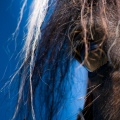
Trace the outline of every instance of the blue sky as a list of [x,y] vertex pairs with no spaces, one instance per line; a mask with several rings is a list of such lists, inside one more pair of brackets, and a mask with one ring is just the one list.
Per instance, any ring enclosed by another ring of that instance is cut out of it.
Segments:
[[[17,42],[21,44],[17,44],[17,48],[15,52],[15,42],[16,41],[12,40],[12,33],[14,32],[17,25],[20,9],[22,5],[22,2],[19,0],[0,0],[0,88],[2,88],[2,87],[6,82],[10,80],[9,77],[14,73],[16,64],[17,64],[16,53],[17,55],[18,49],[19,51],[22,45],[22,40],[23,32],[22,27],[25,26],[27,20],[28,10],[26,6],[25,12],[25,14],[22,21],[20,28],[21,28],[19,32],[21,33],[18,35]],[[10,117],[13,112],[13,106],[12,108],[14,102],[13,99],[10,94],[8,95],[7,93],[7,97],[5,96],[7,92],[8,93],[9,93],[9,89],[6,88],[6,89],[2,91],[4,92],[0,92],[0,120],[9,120]],[[29,6],[29,2],[28,4],[27,6]],[[29,1],[30,3],[30,0]]]
[[[22,3],[20,0],[14,0],[11,2],[12,0],[0,0],[0,56],[0,88],[9,80],[9,76],[13,74],[15,70],[15,67],[17,63],[16,55],[18,50],[20,50],[22,45],[23,29],[25,30],[25,26],[27,22],[28,12],[29,6],[31,2],[31,0],[29,0],[29,1],[25,9],[25,10],[22,22],[20,28],[19,34],[17,38],[17,49],[15,52],[15,48],[16,44],[14,40],[12,40],[12,33],[14,32],[17,25],[18,19],[20,14],[19,14]],[[68,100],[66,104],[67,112],[64,113],[68,115],[63,117],[70,117],[74,115],[74,114],[75,113],[77,113],[76,109],[76,106],[78,106],[82,107],[83,105],[82,106],[83,101],[78,100],[77,102],[73,100],[76,100],[82,96],[84,96],[85,92],[84,90],[86,85],[86,82],[85,82],[87,78],[86,75],[87,73],[85,69],[81,68],[77,69],[76,67],[76,71],[75,80],[74,78],[75,83],[72,90],[72,93],[70,93],[70,97],[72,94],[73,98],[71,99],[72,98],[68,99]],[[10,117],[13,112],[12,106],[13,100],[10,96],[5,97],[4,95],[8,92],[8,88],[1,93],[0,94],[0,120],[9,120]],[[76,62],[76,66],[80,63]],[[73,112],[75,109],[76,112],[74,112]],[[71,114],[72,112],[73,114]],[[79,87],[80,86],[82,87]]]

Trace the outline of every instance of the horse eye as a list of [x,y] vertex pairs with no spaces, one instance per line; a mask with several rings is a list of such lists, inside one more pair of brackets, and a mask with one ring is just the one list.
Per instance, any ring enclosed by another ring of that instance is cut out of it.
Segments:
[[74,55],[77,60],[81,63],[84,63],[84,67],[90,72],[92,72],[96,70],[102,66],[107,63],[107,56],[105,52],[101,49],[100,49],[96,43],[90,43],[88,53],[87,59],[85,59],[85,48],[84,46],[86,45],[82,44],[77,44],[79,45],[75,48],[74,52],[75,50],[75,55]]
[[87,59],[84,60],[84,66],[86,67],[88,71],[92,72],[96,70],[102,66],[107,63],[107,57],[105,53],[102,49],[94,49],[96,50],[91,50],[88,52],[88,56]]

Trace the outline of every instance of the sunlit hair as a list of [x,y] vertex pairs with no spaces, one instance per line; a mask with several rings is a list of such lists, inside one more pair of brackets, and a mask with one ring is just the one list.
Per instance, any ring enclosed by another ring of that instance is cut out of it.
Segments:
[[[28,30],[24,47],[23,48],[21,54],[24,55],[24,59],[20,67],[13,77],[14,81],[15,76],[19,74],[19,84],[18,101],[13,119],[17,118],[21,120],[25,118],[25,119],[29,119],[33,118],[34,120],[38,118],[42,120],[53,119],[59,118],[59,114],[63,101],[65,101],[66,96],[69,90],[67,86],[68,86],[72,83],[71,76],[68,72],[71,65],[74,60],[74,55],[76,58],[77,54],[75,51],[77,46],[84,43],[85,51],[85,59],[87,59],[88,53],[88,46],[89,42],[93,42],[96,37],[98,42],[99,44],[99,48],[102,49],[104,42],[108,35],[108,26],[111,18],[108,13],[108,8],[110,13],[116,12],[119,7],[115,8],[116,4],[119,5],[119,0],[57,0],[53,2],[46,0],[34,0],[32,4],[31,11],[27,26],[28,26]],[[51,6],[55,8],[52,15],[50,17],[45,23],[43,22],[45,18],[47,12]],[[28,0],[25,0],[22,8],[21,9],[21,14],[19,22],[14,34],[15,35],[18,29],[22,19],[24,8]],[[81,37],[79,41],[74,41],[74,39],[77,34],[80,34]],[[119,18],[115,18],[118,25]],[[98,38],[96,35],[97,33],[101,33]],[[112,4],[115,9],[113,11],[111,4]],[[118,34],[117,29],[115,34]],[[48,7],[48,3],[51,5]],[[72,73],[75,71],[72,69]],[[108,51],[108,56],[110,54]]]
[[[29,78],[30,92],[30,96],[32,116],[34,120],[35,119],[35,115],[33,105],[33,96],[32,79],[32,75],[33,73],[32,72],[35,64],[36,54],[35,56],[35,51],[41,39],[41,26],[43,22],[46,15],[47,10],[48,8],[48,4],[49,0],[35,0],[32,2],[31,9],[31,14],[29,18],[27,26],[28,26],[28,30],[26,38],[26,41],[22,51],[25,55],[24,61],[23,62],[19,69],[16,73],[15,75],[21,70],[28,60],[30,57],[29,65],[26,67],[29,67]],[[15,118],[19,108],[20,102],[22,98],[22,93],[25,83],[26,77],[27,77],[25,74],[23,78],[22,76],[22,79],[19,91],[18,104],[16,108],[16,111],[13,117],[13,119]],[[13,34],[14,37],[15,35],[16,34],[18,30],[22,19],[25,6],[27,4],[27,0],[25,0],[21,9],[19,21],[16,29],[14,33]],[[13,78],[15,77],[14,75]]]

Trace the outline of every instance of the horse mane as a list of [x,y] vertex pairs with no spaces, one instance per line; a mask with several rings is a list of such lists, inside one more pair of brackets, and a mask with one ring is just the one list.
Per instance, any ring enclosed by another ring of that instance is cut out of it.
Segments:
[[[25,44],[22,50],[21,54],[25,56],[21,65],[16,74],[20,77],[18,79],[19,83],[18,100],[15,112],[13,119],[21,120],[25,118],[26,119],[39,119],[44,120],[60,119],[60,114],[59,114],[61,107],[65,101],[67,95],[70,90],[67,86],[71,86],[72,82],[72,74],[74,74],[75,68],[72,68],[72,73],[69,72],[71,64],[73,64],[76,55],[75,50],[78,45],[84,43],[85,47],[85,60],[88,55],[88,44],[90,41],[94,41],[94,37],[96,37],[96,32],[93,30],[97,30],[103,34],[97,39],[102,39],[100,43],[100,48],[104,43],[104,41],[107,37],[107,18],[109,18],[108,14],[105,9],[112,8],[111,3],[114,6],[119,5],[117,0],[62,0],[57,0],[54,4],[55,7],[51,16],[44,22],[39,22],[40,16],[40,10],[37,14],[36,21],[34,21],[33,27],[29,27],[32,23],[32,16],[29,22],[28,26],[28,32]],[[80,33],[81,37],[81,42],[73,41],[77,33]],[[42,19],[44,19],[48,7],[48,12],[51,6],[47,6],[47,3],[45,13]],[[102,19],[100,20],[95,19],[94,16],[98,16]],[[101,21],[102,28],[99,27],[98,21]],[[117,11],[117,7],[115,10],[109,11],[109,12],[113,12]],[[96,28],[93,28],[94,23],[96,26]],[[34,2],[34,5],[37,5],[37,3]],[[35,7],[33,7],[34,12]],[[16,77],[14,76],[13,80]]]

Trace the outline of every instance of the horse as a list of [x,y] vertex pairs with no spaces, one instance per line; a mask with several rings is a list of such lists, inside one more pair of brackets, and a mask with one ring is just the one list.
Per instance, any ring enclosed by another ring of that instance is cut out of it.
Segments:
[[[18,79],[19,83],[18,100],[13,118],[14,119],[16,118],[21,120],[24,119],[28,120],[29,119],[51,120],[60,119],[61,113],[60,114],[61,107],[66,100],[66,96],[69,90],[67,86],[72,86],[72,75],[70,75],[69,70],[72,63],[76,60],[88,70],[88,78],[89,78],[87,91],[85,101],[84,109],[78,113],[77,120],[120,120],[120,113],[120,80],[119,82],[120,75],[120,55],[119,51],[120,41],[119,42],[120,36],[119,32],[120,26],[120,0],[57,0],[53,3],[48,3],[52,5],[46,7],[44,6],[44,10],[48,15],[50,13],[49,9],[53,7],[52,15],[44,22],[42,24],[39,15],[37,18],[32,28],[28,26],[28,36],[26,39],[25,45],[21,54],[25,56],[19,69],[16,74],[20,75]],[[39,9],[40,4],[35,3],[35,8]],[[33,24],[31,18],[29,24]],[[71,74],[74,73],[74,67],[71,72]],[[35,19],[37,12],[33,17]],[[40,22],[42,25],[42,27],[39,26]]]

